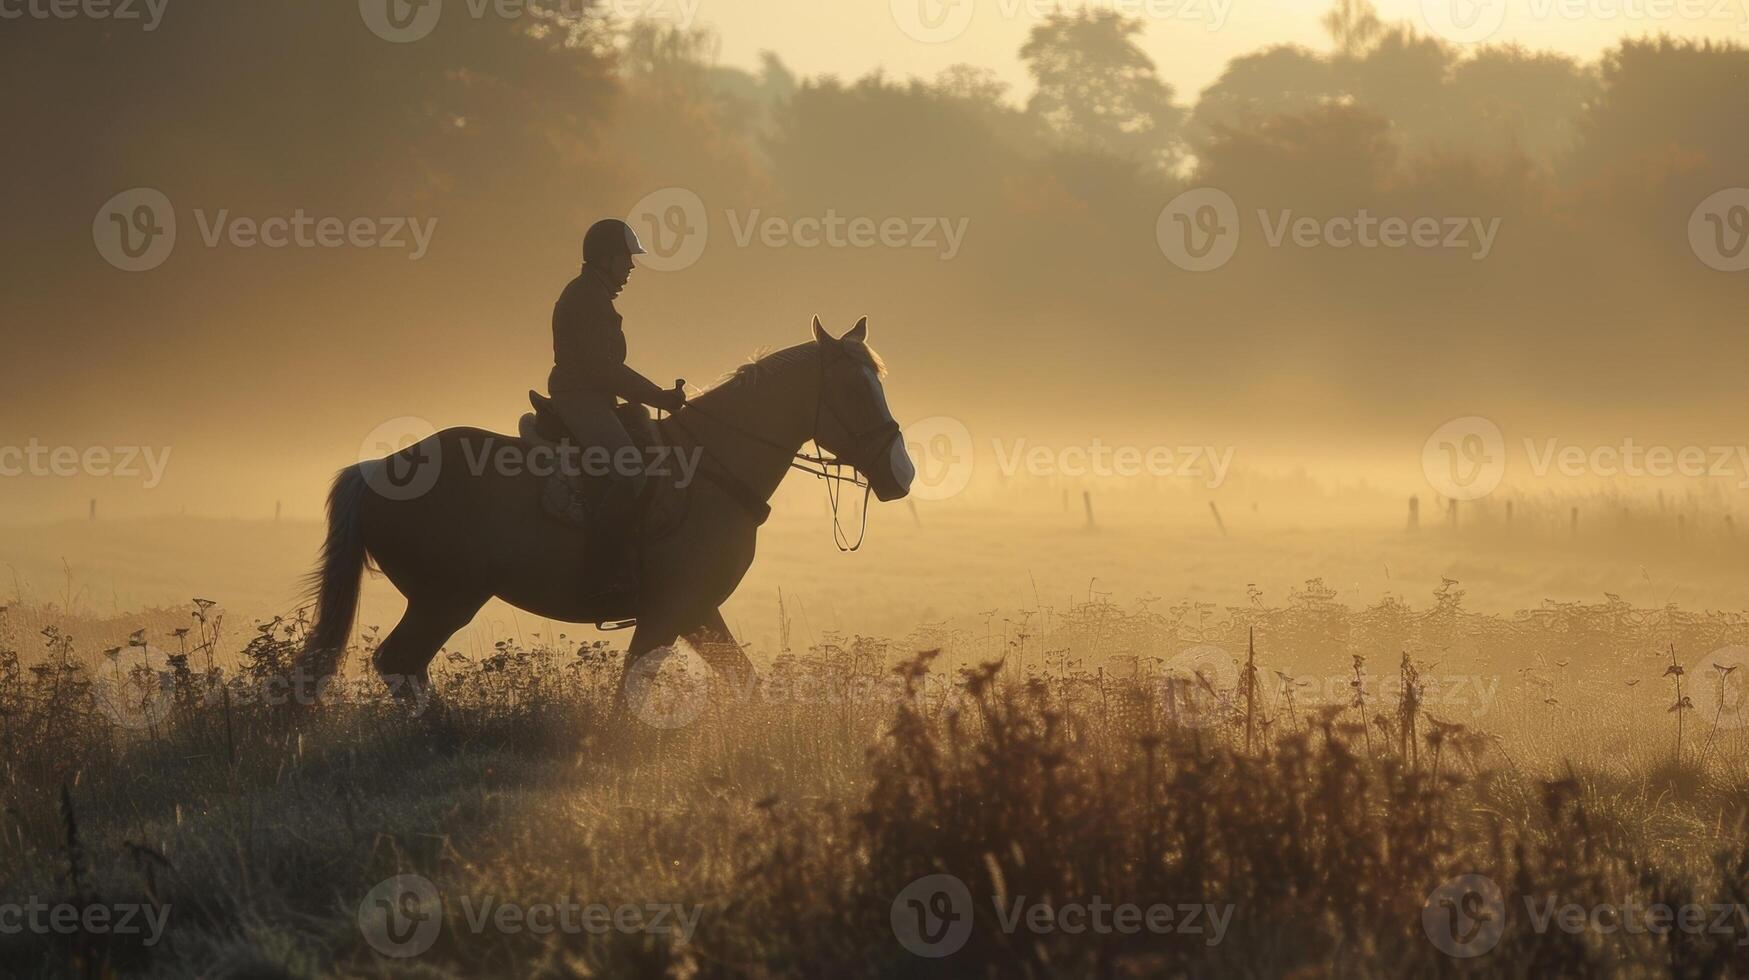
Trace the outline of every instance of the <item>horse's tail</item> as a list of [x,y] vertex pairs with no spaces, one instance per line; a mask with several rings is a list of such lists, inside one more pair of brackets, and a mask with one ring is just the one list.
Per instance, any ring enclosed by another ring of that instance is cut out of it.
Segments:
[[299,662],[304,671],[318,680],[333,676],[342,660],[356,615],[367,553],[360,524],[360,506],[367,484],[359,466],[355,465],[342,470],[336,477],[328,501],[328,531],[319,566],[309,577],[310,596],[315,604],[314,624]]

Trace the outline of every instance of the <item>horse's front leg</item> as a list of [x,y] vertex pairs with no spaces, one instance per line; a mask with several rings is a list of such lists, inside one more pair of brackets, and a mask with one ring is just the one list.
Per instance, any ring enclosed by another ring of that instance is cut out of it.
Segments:
[[712,609],[700,624],[685,634],[685,638],[699,653],[717,674],[731,685],[737,693],[743,693],[756,677],[755,668],[741,644],[734,639],[719,609]]
[[[718,609],[711,607],[688,615],[641,618],[627,651],[620,689],[619,706],[652,727],[671,728],[688,724],[701,712],[707,700],[716,697],[743,698],[756,677],[752,663],[730,633]],[[662,666],[677,642],[683,637],[710,667],[714,677],[662,678]]]
[[666,714],[659,710],[658,678],[665,653],[679,638],[681,629],[671,617],[640,616],[624,659],[622,674],[615,703],[615,718],[618,726],[635,725],[633,717],[653,727],[679,727],[668,723]]

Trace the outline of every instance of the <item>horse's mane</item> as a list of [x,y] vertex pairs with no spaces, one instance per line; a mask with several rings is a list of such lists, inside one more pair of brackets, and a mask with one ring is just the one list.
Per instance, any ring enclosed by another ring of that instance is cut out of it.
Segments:
[[[818,364],[820,346],[816,340],[774,351],[764,348],[756,350],[747,361],[722,377],[707,390],[712,390],[742,383],[753,384],[763,375],[781,371],[796,366]],[[853,358],[860,361],[873,370],[878,377],[885,378],[887,371],[885,362],[875,350],[864,342],[844,340],[841,347]]]

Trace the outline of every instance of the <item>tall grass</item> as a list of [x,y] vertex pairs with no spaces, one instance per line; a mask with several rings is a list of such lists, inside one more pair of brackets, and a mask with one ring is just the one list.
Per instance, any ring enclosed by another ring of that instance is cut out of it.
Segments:
[[[439,662],[441,708],[416,717],[361,684],[314,712],[288,712],[269,695],[308,631],[302,618],[259,624],[217,655],[216,609],[197,608],[177,653],[85,656],[67,624],[43,626],[33,645],[0,621],[0,901],[143,902],[170,913],[166,941],[149,948],[99,935],[0,935],[0,973],[24,976],[105,975],[973,976],[1743,975],[1749,938],[1739,918],[1717,933],[1537,929],[1530,907],[1749,902],[1743,738],[1699,700],[1681,754],[1657,684],[1671,645],[1696,657],[1743,636],[1742,615],[1554,604],[1502,619],[1468,613],[1453,582],[1420,611],[1397,598],[1354,611],[1314,580],[1280,606],[1121,608],[1102,597],[1015,613],[978,633],[929,626],[902,640],[834,637],[774,660],[757,688],[705,687],[697,720],[669,730],[647,727],[616,710],[617,652],[560,637]],[[459,899],[488,896],[507,901],[669,902],[702,908],[696,935],[472,933]],[[362,939],[355,910],[373,884],[404,872],[429,877],[445,894],[445,928],[433,947],[412,960],[384,959]],[[1003,928],[1006,909],[1103,901],[1231,909],[1222,933],[1079,933]],[[1436,886],[1461,875],[1486,876],[1501,890],[1504,934],[1485,956],[1454,959],[1432,941],[1422,915]],[[950,874],[968,890],[972,928],[962,949],[940,960],[917,958],[894,935],[894,903],[914,880]],[[1506,677],[1506,688],[1482,717],[1438,685],[1456,673]],[[350,661],[364,664],[376,634],[369,630]],[[666,679],[686,697],[701,678]],[[1602,761],[1616,738],[1638,747]]]

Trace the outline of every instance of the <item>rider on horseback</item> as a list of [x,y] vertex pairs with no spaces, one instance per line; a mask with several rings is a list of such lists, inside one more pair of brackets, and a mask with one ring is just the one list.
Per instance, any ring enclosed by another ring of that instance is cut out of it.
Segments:
[[626,365],[627,347],[622,318],[612,302],[625,287],[634,268],[633,255],[646,254],[633,229],[623,221],[610,219],[595,223],[585,235],[581,273],[568,284],[555,305],[552,319],[555,362],[548,384],[554,408],[580,446],[607,465],[587,467],[589,478],[575,478],[575,504],[587,518],[595,592],[636,591],[637,565],[633,548],[637,505],[644,486],[643,454],[615,413],[616,399],[676,412],[686,401],[683,388],[664,389]]

